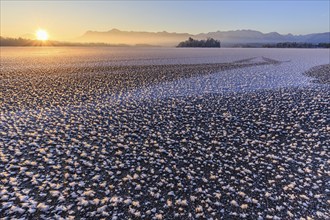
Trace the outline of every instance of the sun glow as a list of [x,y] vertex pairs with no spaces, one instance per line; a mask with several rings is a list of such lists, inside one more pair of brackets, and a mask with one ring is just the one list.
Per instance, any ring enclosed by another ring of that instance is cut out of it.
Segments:
[[37,40],[44,41],[48,40],[49,37],[47,31],[40,29],[36,32],[36,36]]

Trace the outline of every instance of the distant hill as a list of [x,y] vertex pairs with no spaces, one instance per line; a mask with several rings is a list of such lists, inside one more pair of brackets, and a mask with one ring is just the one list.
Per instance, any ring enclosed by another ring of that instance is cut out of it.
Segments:
[[124,31],[113,29],[107,32],[87,31],[85,34],[71,42],[49,41],[42,43],[36,40],[29,40],[35,38],[22,37],[24,38],[7,38],[1,37],[1,46],[37,46],[41,45],[58,46],[138,46],[142,47],[151,46],[165,46],[174,47],[187,39],[192,38],[200,41],[205,39],[212,38],[217,41],[221,41],[221,47],[263,47],[264,45],[273,46],[279,43],[285,43],[288,45],[292,45],[287,43],[296,43],[300,45],[305,43],[314,45],[310,46],[313,47],[319,44],[330,44],[330,32],[301,35],[291,35],[293,34],[282,35],[276,32],[264,33],[258,31],[250,30],[222,31],[203,33],[195,35],[187,33],[170,33],[165,31],[161,32],[146,32]]
[[151,45],[172,46],[176,45],[180,42],[193,35],[186,33],[170,33],[165,31],[163,32],[143,32],[125,31],[121,31],[117,29],[113,29],[106,32],[88,31],[82,36],[76,39],[77,42],[89,42],[118,44],[141,45],[147,44]]
[[319,33],[304,35],[291,35],[293,34],[282,35],[276,32],[267,33],[263,33],[258,31],[250,30],[238,30],[234,31],[222,31],[212,32],[204,34],[204,33],[194,36],[199,39],[202,39],[206,37],[211,37],[216,39],[220,39],[222,43],[228,45],[242,43],[240,44],[253,43],[271,43],[290,42],[313,43],[313,44],[324,43],[330,43],[330,32],[323,33]]
[[315,44],[322,43],[330,43],[330,32],[301,35],[291,35],[293,34],[282,35],[276,32],[264,33],[258,31],[252,30],[221,31],[205,33],[194,35],[187,33],[153,32],[122,31],[117,29],[113,29],[106,32],[88,31],[82,36],[76,39],[77,42],[92,42],[118,44],[127,44],[131,45],[136,44],[145,44],[167,46],[175,46],[180,42],[185,40],[190,37],[199,40],[209,38],[213,38],[216,40],[220,40],[223,46],[232,46],[236,44],[264,44],[269,43],[292,42],[311,43]]

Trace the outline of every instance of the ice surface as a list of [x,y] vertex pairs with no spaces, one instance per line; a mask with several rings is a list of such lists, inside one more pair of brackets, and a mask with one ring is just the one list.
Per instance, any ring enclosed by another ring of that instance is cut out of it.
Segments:
[[[146,87],[141,87],[119,94],[111,93],[112,98],[118,99],[139,98],[156,98],[178,96],[184,96],[190,94],[195,94],[251,91],[261,89],[273,89],[286,87],[305,86],[310,85],[312,79],[302,74],[312,67],[329,63],[330,57],[329,50],[325,49],[231,49],[227,48],[215,49],[164,48],[69,48],[1,48],[1,71],[5,76],[0,82],[5,83],[5,80],[17,80],[21,77],[16,72],[39,72],[46,73],[41,76],[33,76],[38,78],[47,77],[47,72],[54,76],[54,70],[60,74],[69,74],[78,71],[78,75],[107,73],[114,74],[106,67],[121,66],[144,66],[153,65],[222,63],[231,64],[251,64],[265,62],[268,58],[281,62],[277,63],[270,62],[266,65],[254,66],[227,70],[210,74],[197,75],[159,83]],[[11,77],[11,73],[16,71],[15,78]],[[144,74],[142,69],[138,74]]]
[[127,219],[132,218],[155,219],[292,219],[325,219],[330,215],[329,208],[330,122],[330,86],[315,83],[303,73],[312,67],[329,63],[329,49],[209,49],[137,48],[1,48],[0,82],[0,218],[9,219]]

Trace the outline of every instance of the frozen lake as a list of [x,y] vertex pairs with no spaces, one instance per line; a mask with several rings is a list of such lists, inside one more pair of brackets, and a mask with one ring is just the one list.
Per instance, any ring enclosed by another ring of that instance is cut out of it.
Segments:
[[[95,48],[72,48],[67,47],[45,48],[7,48],[1,47],[1,71],[4,76],[2,82],[6,80],[17,80],[17,72],[35,72],[32,77],[38,77],[38,72],[43,73],[41,77],[54,75],[54,72],[64,75],[74,73],[84,75],[89,74],[114,74],[106,67],[129,66],[140,68],[139,74],[143,74],[143,66],[148,66],[194,64],[241,64],[246,66],[235,68],[231,68],[220,71],[213,70],[208,74],[199,74],[198,70],[194,72],[193,76],[162,81],[124,92],[108,94],[113,98],[127,99],[132,98],[146,98],[151,97],[156,98],[165,97],[182,96],[195,94],[251,91],[261,89],[273,89],[286,87],[305,86],[310,85],[311,79],[302,74],[312,67],[329,63],[330,57],[329,49],[255,49],[225,48],[217,49],[165,48]],[[172,70],[163,69],[164,73]]]
[[233,62],[239,60],[263,56],[279,60],[290,60],[302,63],[311,63],[316,65],[329,62],[329,49],[294,49],[244,48],[152,48],[104,47],[19,47],[15,48],[11,47],[1,47],[1,56],[3,64],[14,64],[15,60],[17,64],[28,61],[33,62],[33,61],[42,60],[44,64],[57,66],[62,65],[75,66],[80,65],[84,66],[89,65],[148,65],[171,64],[213,63],[224,62]]
[[[0,83],[0,218],[9,219],[240,219],[326,219],[329,215],[330,116],[330,88],[328,84],[311,83],[314,79],[303,74],[312,67],[329,63],[329,49],[211,49],[139,48],[1,48]],[[327,68],[321,70],[324,77],[328,80]]]

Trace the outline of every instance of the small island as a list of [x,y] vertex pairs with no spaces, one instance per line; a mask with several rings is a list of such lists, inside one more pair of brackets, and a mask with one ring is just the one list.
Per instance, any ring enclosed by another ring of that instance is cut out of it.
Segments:
[[205,40],[196,40],[190,37],[189,38],[189,39],[185,41],[181,42],[176,46],[179,47],[194,47],[211,48],[220,48],[221,46],[220,41],[216,40],[212,38],[208,38]]

